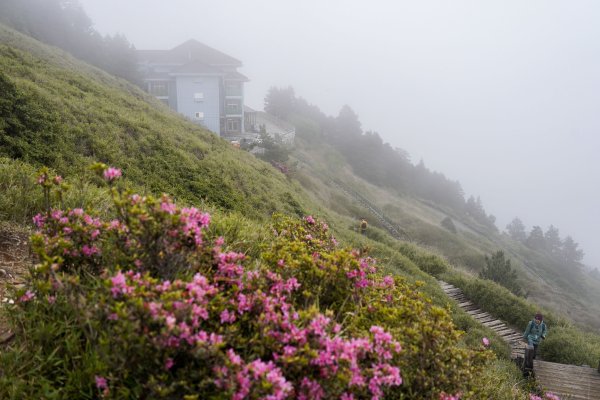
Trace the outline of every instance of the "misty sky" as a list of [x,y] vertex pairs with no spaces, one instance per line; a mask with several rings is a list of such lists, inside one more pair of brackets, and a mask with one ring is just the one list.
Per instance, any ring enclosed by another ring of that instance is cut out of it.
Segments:
[[246,85],[247,105],[260,109],[269,86],[293,86],[297,94],[334,116],[345,103],[357,112],[365,130],[377,130],[384,140],[409,152],[414,163],[423,158],[427,166],[461,182],[466,195],[480,195],[487,212],[495,215],[501,231],[514,216],[519,216],[527,227],[557,225],[563,238],[570,234],[586,253],[585,262],[600,267],[597,233],[600,228],[599,195],[600,159],[600,1],[477,1],[431,1],[251,0],[80,0],[98,31],[104,34],[124,33],[137,49],[169,49],[192,37],[243,61],[242,72],[252,80]]

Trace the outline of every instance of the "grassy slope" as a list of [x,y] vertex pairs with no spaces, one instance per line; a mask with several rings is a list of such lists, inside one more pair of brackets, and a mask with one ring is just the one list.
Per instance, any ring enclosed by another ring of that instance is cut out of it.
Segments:
[[[354,200],[330,185],[328,179],[337,178],[361,194],[385,212],[386,216],[403,229],[414,243],[444,257],[452,264],[468,274],[476,275],[484,264],[484,257],[502,248],[519,273],[521,283],[529,295],[529,299],[543,307],[554,310],[587,329],[592,326],[600,330],[600,281],[579,270],[567,270],[547,257],[513,241],[504,235],[493,232],[474,221],[467,219],[437,205],[375,186],[352,174],[340,155],[322,143],[317,146],[299,140],[297,152],[299,159],[310,162],[299,162],[299,180],[307,190],[313,193],[315,200],[349,218],[348,227],[354,227],[357,217],[370,214]],[[452,218],[457,229],[456,235],[442,227],[440,223],[447,216]],[[377,226],[377,222],[371,218],[371,222]]]
[[[235,213],[232,219],[261,222],[274,211],[297,215],[313,213],[326,219],[345,243],[359,246],[370,245],[381,258],[382,266],[406,277],[411,281],[419,280],[427,282],[427,291],[437,304],[445,304],[447,300],[433,279],[419,269],[415,263],[385,243],[394,243],[382,230],[374,242],[346,229],[355,222],[348,216],[337,212],[310,191],[303,191],[298,180],[290,179],[248,153],[234,148],[211,133],[187,121],[135,87],[74,59],[59,49],[50,48],[0,25],[0,71],[16,89],[27,113],[26,118],[12,114],[22,125],[0,143],[0,186],[9,196],[0,205],[0,218],[22,223],[28,220],[32,212],[42,206],[41,194],[28,179],[39,165],[48,165],[72,181],[82,180],[86,188],[79,193],[68,193],[67,205],[97,204],[106,201],[106,193],[94,186],[94,178],[87,168],[90,163],[97,160],[123,168],[127,180],[139,189],[155,193],[165,192],[175,195],[178,200]],[[349,172],[343,160],[338,157],[339,167]],[[39,121],[43,125],[28,124],[28,118]],[[332,196],[343,196],[326,185]]]
[[245,152],[233,148],[225,141],[189,122],[163,107],[136,87],[75,60],[62,51],[39,45],[36,41],[0,26],[0,70],[6,80],[15,87],[14,102],[4,107],[3,119],[12,121],[13,126],[6,127],[0,140],[0,155],[21,159],[35,166],[47,165],[64,175],[87,177],[86,167],[93,161],[100,161],[122,168],[127,178],[142,190],[155,193],[166,192],[181,200],[197,203],[204,200],[223,209],[239,211],[253,218],[262,218],[276,211],[298,214],[304,213],[299,203],[307,204],[298,187],[268,165]]
[[[376,202],[406,227],[418,242],[444,255],[444,245],[475,260],[484,256],[473,228],[463,227],[464,233],[475,237],[471,245],[465,246],[466,241],[454,238],[435,223],[442,214],[417,200],[382,191],[355,177],[340,155],[325,146],[304,155],[311,160],[312,168],[302,167],[292,181],[247,153],[234,149],[226,142],[175,114],[135,87],[79,62],[60,50],[49,48],[0,25],[0,71],[15,89],[15,94],[27,115],[20,115],[13,104],[9,108],[10,116],[20,128],[0,138],[0,156],[22,159],[22,164],[6,159],[0,159],[0,166],[7,172],[2,177],[10,178],[8,184],[0,178],[0,186],[13,188],[14,198],[24,195],[18,183],[39,166],[45,163],[72,180],[83,180],[89,189],[72,201],[89,203],[103,194],[93,186],[94,178],[86,168],[93,161],[101,161],[123,168],[129,181],[142,190],[155,193],[166,192],[173,194],[180,201],[205,205],[244,215],[246,221],[264,221],[267,216],[276,211],[292,214],[314,213],[328,220],[344,242],[360,246],[369,245],[385,268],[405,276],[411,281],[420,280],[426,282],[424,289],[438,305],[448,301],[431,277],[419,270],[417,261],[402,254],[396,242],[373,223],[367,239],[352,232],[357,214],[368,214],[323,178],[332,174],[350,183],[355,189]],[[483,335],[493,336],[489,331],[473,325],[472,321],[459,311],[453,310],[459,327],[469,332],[465,340],[475,343]],[[19,221],[26,221],[28,213],[41,203],[39,197],[21,211]],[[0,207],[0,218],[7,218],[5,208]],[[487,248],[491,252],[495,247],[490,243]],[[427,242],[428,238],[435,238],[435,243]]]

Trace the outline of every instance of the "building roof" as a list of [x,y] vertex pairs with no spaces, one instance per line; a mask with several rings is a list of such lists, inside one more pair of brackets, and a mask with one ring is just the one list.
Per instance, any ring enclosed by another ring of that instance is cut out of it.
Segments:
[[200,61],[205,64],[212,66],[223,66],[242,67],[242,62],[228,55],[206,45],[194,39],[191,39],[169,50],[138,50],[137,53],[140,61],[156,62],[163,63],[183,63],[191,61]]
[[220,69],[209,65],[203,62],[196,60],[184,64],[176,67],[172,69],[170,73],[177,74],[213,74],[222,75],[223,71]]
[[227,72],[225,76],[226,79],[235,80],[240,80],[246,82],[250,81],[249,80],[246,76],[236,71],[229,71],[231,72]]

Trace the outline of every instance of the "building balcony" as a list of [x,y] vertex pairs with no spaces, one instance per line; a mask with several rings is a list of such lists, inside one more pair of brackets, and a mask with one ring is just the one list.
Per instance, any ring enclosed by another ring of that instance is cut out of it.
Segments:
[[242,97],[243,95],[243,90],[240,88],[235,88],[227,87],[225,90],[225,96],[228,97]]

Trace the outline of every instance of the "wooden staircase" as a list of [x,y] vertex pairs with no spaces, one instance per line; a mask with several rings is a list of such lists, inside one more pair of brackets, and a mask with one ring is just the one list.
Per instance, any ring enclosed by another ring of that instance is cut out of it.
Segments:
[[463,310],[483,325],[494,331],[511,346],[511,359],[524,358],[526,343],[522,340],[523,334],[510,327],[503,321],[496,318],[490,314],[481,310],[464,295],[461,290],[446,282],[440,281],[440,285],[444,291],[450,298],[454,299]]
[[[583,400],[600,400],[600,365],[598,370],[585,366],[578,366],[562,364],[538,360],[533,360],[533,366],[534,376],[539,386],[545,391],[554,393],[562,399]],[[498,333],[511,347],[511,359],[524,358],[526,345],[522,338],[522,334],[511,328],[504,322],[481,310],[466,297],[459,288],[445,282],[439,281],[441,287],[448,296],[458,302],[460,307],[478,321]]]
[[578,366],[562,364],[538,360],[534,360],[534,370],[536,381],[545,391],[549,391],[560,396],[561,399],[578,400],[600,400],[600,371],[586,366]]

